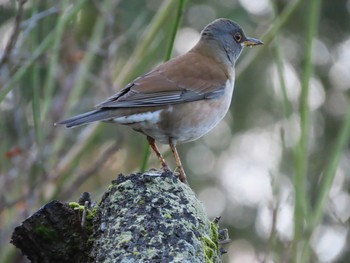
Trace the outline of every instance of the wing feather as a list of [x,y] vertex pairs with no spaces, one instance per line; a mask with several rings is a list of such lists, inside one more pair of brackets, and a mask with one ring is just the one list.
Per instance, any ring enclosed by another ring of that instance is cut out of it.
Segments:
[[227,80],[229,77],[225,71],[219,66],[221,65],[205,56],[200,56],[199,54],[190,52],[159,66],[152,71],[136,79],[119,92],[96,106],[98,108],[127,108],[140,107],[159,106],[175,104],[205,99],[213,99],[223,95]]

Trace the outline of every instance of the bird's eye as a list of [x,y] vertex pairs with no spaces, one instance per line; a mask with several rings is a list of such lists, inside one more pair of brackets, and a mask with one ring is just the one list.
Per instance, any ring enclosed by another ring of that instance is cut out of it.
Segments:
[[234,35],[234,39],[238,42],[240,42],[242,38],[242,35],[239,33],[237,33]]

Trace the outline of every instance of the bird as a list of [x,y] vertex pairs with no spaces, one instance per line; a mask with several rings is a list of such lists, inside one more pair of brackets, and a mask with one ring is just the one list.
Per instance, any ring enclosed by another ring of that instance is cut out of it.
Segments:
[[64,125],[68,128],[99,121],[115,123],[128,126],[134,130],[145,135],[149,144],[158,158],[164,171],[171,171],[155,142],[168,144],[173,154],[177,167],[178,177],[181,182],[187,183],[186,175],[176,145],[196,140],[212,130],[225,116],[230,106],[234,88],[235,74],[235,65],[244,47],[258,46],[264,43],[260,40],[255,38],[247,37],[238,23],[226,18],[219,18],[208,24],[201,32],[200,38],[196,45],[186,53],[178,56],[162,64],[131,82],[118,92],[95,106],[96,109],[58,122],[56,124]]

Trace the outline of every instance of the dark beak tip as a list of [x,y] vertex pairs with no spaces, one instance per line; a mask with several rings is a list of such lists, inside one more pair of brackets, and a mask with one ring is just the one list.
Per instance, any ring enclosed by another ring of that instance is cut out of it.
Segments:
[[249,47],[253,46],[264,45],[264,44],[261,40],[253,38],[246,38],[248,39],[244,42],[245,46]]

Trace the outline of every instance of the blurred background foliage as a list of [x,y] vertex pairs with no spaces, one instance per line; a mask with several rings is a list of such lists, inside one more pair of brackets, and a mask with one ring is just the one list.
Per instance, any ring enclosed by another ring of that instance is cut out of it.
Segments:
[[[210,1],[188,0],[185,5],[182,20],[174,43],[173,56],[181,54],[190,49],[198,39],[202,28],[216,18],[225,17],[236,21],[243,27],[247,35],[262,39],[266,46],[244,50],[237,66],[235,90],[231,110],[223,122],[209,134],[197,141],[178,147],[192,188],[203,202],[210,217],[222,216],[221,226],[229,229],[232,242],[226,246],[228,254],[223,257],[225,262],[240,263],[263,262],[350,262],[349,229],[350,205],[350,152],[349,145],[350,115],[348,94],[350,86],[350,0],[325,1],[315,0],[226,0]],[[127,173],[140,171],[145,150],[145,138],[125,127],[108,124],[95,124],[70,130],[53,126],[55,122],[63,118],[92,109],[94,105],[116,92],[134,78],[165,60],[175,21],[180,18],[177,11],[180,0],[138,0],[62,0],[0,1],[0,6],[0,191],[0,262],[27,262],[9,243],[14,227],[48,201],[56,198],[65,201],[76,200],[83,191],[91,192],[94,200],[98,200],[110,182],[120,173]],[[174,167],[168,147],[162,145],[161,150]],[[159,167],[157,159],[151,154],[148,167]]]

